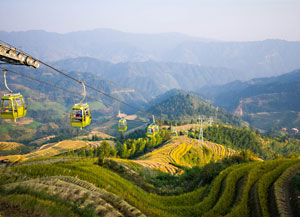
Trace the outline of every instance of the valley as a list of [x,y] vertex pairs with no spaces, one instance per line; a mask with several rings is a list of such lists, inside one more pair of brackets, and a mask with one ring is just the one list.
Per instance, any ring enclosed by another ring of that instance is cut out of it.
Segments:
[[[62,33],[37,30],[8,32],[0,30],[0,70],[4,73],[0,83],[1,107],[0,130],[0,216],[25,217],[64,216],[103,217],[147,217],[291,217],[299,217],[300,203],[300,42],[277,39],[226,41],[177,33],[131,33],[105,28]],[[84,9],[90,4],[82,3],[79,13],[72,17],[72,25],[78,25],[79,14],[98,16],[99,12]],[[125,14],[127,3],[118,2],[125,7],[117,13],[109,13],[114,19],[118,13]],[[56,23],[55,17],[61,15],[50,16],[45,12],[46,17],[52,17],[51,22]],[[173,1],[168,10],[172,11],[177,3]],[[176,20],[186,13],[176,13]],[[147,9],[145,16],[151,14],[151,8]],[[132,16],[138,21],[144,16]],[[251,19],[259,11],[251,12]],[[141,22],[138,26],[150,27]],[[160,7],[154,10],[159,15]],[[156,18],[149,15],[149,21]],[[232,32],[227,28],[223,33]],[[68,11],[77,10],[70,7]]]

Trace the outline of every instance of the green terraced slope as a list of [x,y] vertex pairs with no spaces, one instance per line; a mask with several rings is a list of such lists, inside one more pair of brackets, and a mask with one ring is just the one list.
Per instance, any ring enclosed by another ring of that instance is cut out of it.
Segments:
[[[69,216],[182,216],[263,216],[285,216],[288,212],[289,216],[294,216],[290,208],[290,200],[286,200],[289,195],[283,192],[293,176],[300,171],[300,159],[281,159],[262,162],[255,162],[233,165],[222,171],[209,186],[201,187],[191,192],[174,196],[162,196],[147,192],[115,173],[105,168],[96,165],[92,159],[84,159],[75,161],[53,162],[47,160],[25,163],[0,170],[1,197],[0,202],[0,214],[5,216],[14,212],[34,214],[38,215],[60,216],[67,212]],[[276,195],[273,200],[271,195]]]

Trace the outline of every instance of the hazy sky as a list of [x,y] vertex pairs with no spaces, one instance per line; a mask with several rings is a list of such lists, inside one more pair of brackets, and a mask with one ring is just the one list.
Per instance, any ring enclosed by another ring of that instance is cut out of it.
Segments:
[[90,30],[98,28],[110,28],[127,32],[146,33],[178,32],[190,35],[223,40],[245,41],[254,40],[262,40],[271,38],[300,41],[300,0],[47,0],[0,0],[0,30],[7,31],[14,31],[38,29],[54,32],[63,33],[82,30]]

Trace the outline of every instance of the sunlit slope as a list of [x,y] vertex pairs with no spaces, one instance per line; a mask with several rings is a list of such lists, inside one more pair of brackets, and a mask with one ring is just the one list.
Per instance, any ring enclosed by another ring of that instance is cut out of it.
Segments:
[[[288,216],[293,216],[288,208],[290,201],[289,194],[283,191],[289,184],[290,177],[293,177],[295,173],[300,171],[300,159],[281,159],[261,162],[260,161],[234,165],[222,171],[209,186],[199,188],[191,192],[175,196],[161,196],[146,192],[136,185],[113,172],[97,165],[91,160],[84,160],[75,162],[46,164],[46,163],[26,164],[8,168],[0,173],[0,183],[3,190],[1,194],[0,203],[6,206],[5,211],[1,205],[0,215],[15,207],[21,207],[19,211],[35,212],[43,212],[53,216],[58,216],[50,213],[59,210],[65,213],[69,211],[71,216],[79,216],[86,208],[100,215],[119,213],[124,216],[139,216],[143,214],[147,216],[235,216],[277,216],[279,211]],[[271,195],[277,195],[274,200]],[[75,203],[77,208],[73,208]],[[57,209],[53,208],[57,204]]]
[[0,151],[10,151],[18,148],[22,146],[23,146],[23,144],[14,142],[0,142]]
[[217,144],[205,141],[203,147],[198,140],[193,139],[182,136],[177,137],[179,138],[173,138],[164,146],[153,151],[152,152],[140,157],[136,160],[131,160],[145,167],[149,167],[153,169],[158,169],[164,172],[168,172],[172,174],[183,172],[175,165],[187,166],[185,167],[199,166],[203,165],[207,163],[211,160],[216,160],[233,155],[236,152],[233,150]]
[[82,141],[65,140],[55,144],[49,144],[41,146],[38,150],[24,155],[12,155],[0,157],[0,160],[7,160],[12,162],[21,161],[37,158],[44,157],[49,157],[57,155],[66,152],[70,150],[74,150],[82,148],[87,146],[87,142]]

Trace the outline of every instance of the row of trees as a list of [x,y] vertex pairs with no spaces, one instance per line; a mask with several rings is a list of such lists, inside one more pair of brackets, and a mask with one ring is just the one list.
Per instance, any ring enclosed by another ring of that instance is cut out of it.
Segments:
[[133,158],[141,155],[152,150],[169,139],[170,139],[170,132],[165,130],[162,130],[154,136],[150,138],[148,137],[144,138],[132,139],[128,139],[123,143],[117,142],[116,149],[117,147],[118,155],[122,158]]
[[111,145],[105,140],[102,141],[100,146],[95,148],[88,149],[84,148],[76,151],[72,150],[65,154],[71,156],[94,157],[99,157],[99,164],[103,163],[105,157],[114,157],[129,158],[133,158],[141,155],[152,150],[162,144],[170,138],[170,132],[165,130],[161,130],[161,131],[151,138],[147,137],[135,139],[128,139],[122,143],[117,141],[116,147]]

